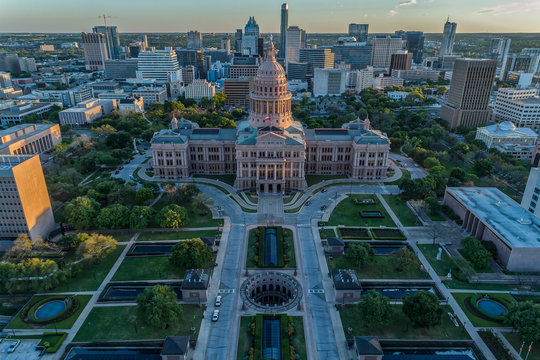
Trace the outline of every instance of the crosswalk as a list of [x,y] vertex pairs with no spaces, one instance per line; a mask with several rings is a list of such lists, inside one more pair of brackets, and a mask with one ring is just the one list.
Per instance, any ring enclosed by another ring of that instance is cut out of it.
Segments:
[[231,294],[235,292],[235,289],[220,289],[219,288],[218,293],[223,294]]
[[324,289],[308,289],[308,294],[323,294],[325,293]]

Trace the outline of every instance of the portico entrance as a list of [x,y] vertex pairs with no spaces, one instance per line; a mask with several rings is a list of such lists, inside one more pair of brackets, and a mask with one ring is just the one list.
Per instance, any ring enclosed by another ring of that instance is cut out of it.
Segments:
[[259,194],[263,193],[272,194],[283,194],[283,193],[285,189],[285,183],[284,181],[280,182],[276,182],[272,181],[273,182],[265,181],[260,181],[259,180],[257,189]]

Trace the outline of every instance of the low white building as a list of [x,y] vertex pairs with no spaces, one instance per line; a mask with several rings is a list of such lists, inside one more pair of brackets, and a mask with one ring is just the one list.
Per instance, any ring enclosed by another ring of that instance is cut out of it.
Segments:
[[118,104],[119,110],[122,115],[125,115],[131,112],[136,112],[143,113],[144,103],[142,98],[143,97],[139,98],[130,97],[125,99],[120,99]]
[[99,118],[117,108],[117,103],[115,99],[91,99],[80,103],[76,106],[59,112],[60,125],[69,125],[73,127],[84,126]]
[[329,69],[315,68],[314,71],[313,93],[316,97],[320,96],[331,95],[340,95],[345,92],[346,88],[346,79],[347,71],[344,69]]
[[380,74],[380,76],[374,78],[373,81],[373,88],[378,89],[385,89],[386,87],[393,86],[403,86],[404,82],[404,80],[400,78],[389,76],[383,76],[383,74]]
[[368,66],[367,68],[359,70],[351,71],[347,73],[347,88],[357,93],[358,93],[367,88],[371,88],[373,84],[373,80],[374,74],[373,67]]
[[207,97],[209,100],[215,96],[215,86],[203,79],[195,79],[192,83],[188,84],[185,88],[184,97],[189,98],[196,100],[198,103],[203,97]]
[[154,103],[158,102],[163,104],[167,98],[167,91],[166,87],[140,87],[135,90],[133,90],[132,95],[138,98],[142,97],[145,106],[149,106]]
[[493,109],[493,119],[498,122],[510,121],[518,127],[526,127],[540,133],[540,98],[538,97],[536,89],[522,89],[502,88],[498,90],[496,100]]
[[391,99],[395,101],[400,101],[405,100],[406,97],[410,94],[409,92],[401,91],[389,91],[388,93],[387,91],[387,96]]
[[496,148],[503,152],[510,153],[518,159],[530,161],[535,148],[538,136],[534,131],[528,128],[518,128],[512,123],[507,121],[499,124],[495,124],[483,127],[477,129],[476,139],[485,143],[488,148]]

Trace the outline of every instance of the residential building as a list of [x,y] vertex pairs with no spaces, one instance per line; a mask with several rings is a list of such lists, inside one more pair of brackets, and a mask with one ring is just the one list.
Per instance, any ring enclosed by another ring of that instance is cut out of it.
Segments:
[[323,69],[330,69],[334,68],[334,55],[330,48],[304,48],[300,50],[299,62],[304,62],[308,64],[307,73],[308,76],[314,76],[314,69],[318,68]]
[[71,108],[59,112],[59,120],[61,125],[68,125],[74,127],[86,126],[90,123],[117,108],[117,103],[115,99],[91,99],[82,102]]
[[447,122],[452,130],[461,125],[466,126],[481,126],[486,124],[491,118],[491,111],[488,106],[495,77],[497,62],[493,60],[477,59],[457,59],[454,66],[452,78],[452,84],[448,93],[447,102],[441,107],[441,118]]
[[93,33],[99,34],[103,34],[105,39],[107,54],[108,59],[118,59],[121,57],[122,51],[121,49],[119,35],[117,30],[117,26],[112,26],[109,25],[105,26],[93,26]]
[[404,80],[400,78],[392,76],[383,76],[383,74],[380,74],[380,75],[373,78],[373,88],[378,89],[385,89],[386,87],[393,86],[403,86],[404,82]]
[[14,240],[21,234],[26,234],[34,241],[39,238],[46,239],[55,227],[54,218],[39,156],[35,155],[0,155],[0,201],[0,239]]
[[253,77],[239,77],[237,78],[224,79],[223,90],[226,96],[225,105],[230,106],[241,108],[245,108],[249,107],[249,97],[251,85],[253,81]]
[[540,167],[531,168],[528,179],[527,183],[521,203],[521,207],[532,214],[538,218],[540,218],[540,206],[537,206],[540,195]]
[[3,52],[5,53],[0,53],[0,71],[12,73],[13,74],[17,74],[21,72],[21,70],[19,60],[17,53],[9,52]]
[[241,53],[242,47],[242,39],[243,33],[242,29],[237,29],[234,36],[234,44],[236,52]]
[[391,58],[389,70],[389,74],[393,74],[396,70],[409,70],[411,67],[413,58],[413,54],[406,51],[400,51],[391,55]]
[[84,51],[85,60],[85,64],[86,70],[104,70],[104,61],[110,59],[108,53],[107,44],[106,39],[104,34],[98,33],[89,33],[83,32],[81,36],[82,36],[82,43]]
[[344,69],[324,69],[316,68],[315,70],[313,86],[313,95],[317,97],[318,96],[335,95],[340,95],[345,92],[346,88],[346,81],[347,71]]
[[167,48],[164,50],[160,50],[144,51],[139,54],[137,65],[136,77],[140,79],[155,79],[162,82],[174,82],[181,81],[181,75],[176,52],[171,48]]
[[20,123],[22,122],[25,116],[32,114],[36,114],[41,116],[46,113],[50,111],[58,103],[37,103],[33,102],[31,103],[19,102],[13,105],[12,105],[7,108],[0,110],[0,122],[4,127]]
[[373,67],[378,68],[389,68],[391,60],[391,55],[396,53],[402,50],[403,46],[403,39],[399,36],[390,36],[380,35],[374,37],[373,42],[372,62],[371,63]]
[[405,41],[405,49],[410,53],[412,53],[413,57],[413,62],[417,64],[421,64],[423,60],[424,36],[423,32],[419,31],[406,31],[403,37]]
[[371,65],[373,46],[370,44],[354,42],[349,42],[342,45],[335,45],[331,47],[331,50],[334,55],[334,68],[341,64],[349,64],[351,70],[358,70],[363,69]]
[[526,127],[531,129],[540,134],[540,99],[537,94],[537,90],[532,88],[528,89],[500,88],[497,93],[496,99],[493,108],[493,119],[497,122],[510,121],[518,127]]
[[173,118],[171,122],[171,128],[156,133],[151,142],[155,177],[163,179],[175,179],[188,177],[194,174],[236,174],[235,187],[240,190],[276,193],[292,190],[301,190],[307,187],[305,174],[347,174],[353,178],[381,179],[386,177],[388,155],[390,143],[387,137],[378,131],[370,129],[369,120],[356,120],[339,129],[305,129],[302,124],[292,118],[291,104],[292,94],[286,90],[287,83],[284,68],[275,60],[273,44],[270,43],[266,58],[253,81],[248,99],[250,110],[249,119],[238,122],[236,129],[208,128],[200,129],[196,124],[186,120]]
[[443,34],[443,38],[441,43],[439,52],[439,56],[449,55],[453,55],[453,49],[455,38],[457,26],[456,22],[450,22],[448,18],[444,26]]
[[242,54],[247,55],[258,55],[259,26],[256,22],[253,16],[249,18],[247,25],[245,25],[244,32],[241,43],[242,49]]
[[280,36],[280,47],[279,56],[282,58],[286,59],[287,57],[287,53],[286,46],[287,40],[288,18],[288,4],[284,3],[281,6],[281,13]]
[[144,102],[142,98],[142,97],[137,98],[133,97],[128,97],[130,98],[120,99],[118,102],[118,107],[119,111],[122,115],[126,115],[132,112],[142,113],[144,110]]
[[202,52],[205,58],[205,64],[204,68],[207,69],[214,63],[217,62],[226,63],[230,61],[231,57],[230,53],[226,50],[218,49],[206,49]]
[[181,68],[181,79],[183,84],[185,85],[190,84],[194,81],[196,72],[195,67],[190,65],[191,66],[186,66]]
[[495,124],[484,127],[477,128],[476,139],[485,143],[488,148],[495,148],[502,152],[509,153],[513,155],[516,159],[521,160],[530,161],[534,152],[538,137],[537,133],[529,128],[523,127],[516,127],[512,122],[506,121],[499,124]]
[[352,37],[355,37],[357,42],[367,42],[368,34],[369,24],[349,24],[348,34]]
[[24,57],[19,57],[19,63],[21,71],[26,72],[36,72],[37,68],[36,63],[34,58]]
[[198,31],[190,30],[187,34],[187,49],[194,49],[198,50],[202,49],[203,45],[203,39],[202,34]]
[[285,63],[288,65],[289,62],[298,62],[299,60],[300,49],[305,47],[306,37],[306,32],[297,26],[292,26],[287,29],[286,42],[286,52]]
[[198,103],[204,96],[209,99],[213,98],[216,92],[215,90],[215,86],[203,79],[195,79],[192,83],[186,86],[184,96],[187,98],[195,99]]
[[374,76],[373,67],[367,67],[367,68],[360,70],[351,71],[347,73],[347,89],[353,91],[357,93],[361,92],[364,89],[373,87],[373,80]]
[[507,270],[515,272],[540,272],[540,244],[537,240],[540,226],[540,219],[525,210],[518,203],[496,188],[473,187],[457,188],[447,187],[443,203],[452,209],[462,221],[462,227],[470,234],[478,239],[492,242],[497,247],[497,261]]
[[410,69],[406,70],[396,70],[392,71],[392,75],[398,78],[400,78],[406,81],[422,81],[429,80],[436,81],[439,79],[440,71],[436,70],[426,69]]
[[491,40],[490,47],[488,52],[487,57],[497,60],[497,77],[502,78],[504,70],[505,71],[511,43],[511,38],[495,38]]
[[131,59],[119,60],[106,60],[104,63],[105,77],[109,79],[121,79],[136,78],[136,73],[138,69],[138,58],[129,58]]
[[11,74],[7,72],[0,72],[0,88],[12,88],[13,86],[13,84],[11,80]]
[[61,136],[59,124],[21,124],[9,128],[5,130],[0,131],[0,154],[5,155],[19,155],[40,154],[50,151],[57,144],[61,141]]
[[163,103],[167,100],[167,89],[164,85],[164,87],[140,87],[132,91],[132,95],[138,98],[142,97],[145,108],[156,102]]

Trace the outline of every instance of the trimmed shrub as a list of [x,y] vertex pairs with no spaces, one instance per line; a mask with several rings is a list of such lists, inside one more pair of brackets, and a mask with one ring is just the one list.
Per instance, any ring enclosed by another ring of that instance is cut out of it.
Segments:
[[343,239],[354,239],[369,240],[371,239],[371,235],[368,229],[366,228],[337,228],[338,236],[342,238]]
[[370,230],[372,234],[374,239],[379,240],[404,240],[408,239],[406,237],[400,229],[382,229],[372,228]]
[[48,333],[43,333],[42,338],[39,345],[46,347],[45,353],[56,353],[66,338],[68,333],[62,332],[55,333],[53,332]]

